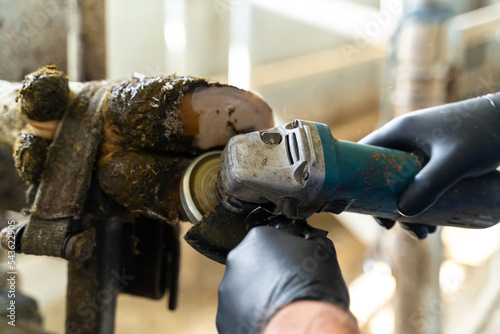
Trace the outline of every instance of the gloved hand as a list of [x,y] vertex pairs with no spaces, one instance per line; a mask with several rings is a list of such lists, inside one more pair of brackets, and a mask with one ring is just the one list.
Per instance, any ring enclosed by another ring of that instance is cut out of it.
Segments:
[[343,308],[347,311],[349,307],[349,295],[338,264],[333,243],[325,237],[313,237],[307,240],[278,230],[269,226],[260,226],[252,229],[241,243],[228,254],[226,272],[219,289],[219,300],[217,316],[217,326],[219,333],[258,333],[263,329],[268,321],[278,309],[294,301],[303,300],[320,300],[333,303]]
[[[398,206],[400,213],[406,216],[412,216],[420,214],[428,208],[448,189],[463,178],[480,176],[496,169],[500,163],[500,92],[460,102],[430,108],[410,113],[395,119],[362,139],[360,143],[397,149],[416,153],[422,156],[427,163],[399,197]],[[407,224],[406,228],[410,229],[420,238],[425,237],[428,229],[422,225]],[[389,221],[382,221],[383,225],[391,226]]]

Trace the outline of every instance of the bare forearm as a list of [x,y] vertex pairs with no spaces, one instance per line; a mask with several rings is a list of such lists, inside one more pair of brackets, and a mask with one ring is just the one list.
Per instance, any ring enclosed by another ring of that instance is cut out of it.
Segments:
[[354,318],[344,310],[339,307],[329,303],[318,301],[298,301],[288,305],[276,313],[271,319],[265,329],[264,334],[278,334],[285,333],[308,334],[359,334],[359,328]]

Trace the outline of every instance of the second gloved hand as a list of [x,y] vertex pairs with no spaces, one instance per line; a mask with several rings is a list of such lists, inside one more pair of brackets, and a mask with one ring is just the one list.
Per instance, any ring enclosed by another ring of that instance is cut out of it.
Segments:
[[219,302],[217,316],[217,327],[220,333],[257,333],[261,331],[272,316],[282,307],[294,301],[303,300],[317,300],[329,302],[339,306],[347,311],[349,307],[349,295],[338,264],[333,243],[325,237],[314,237],[308,240],[282,232],[273,227],[263,226],[253,228],[239,245],[228,255],[226,272],[219,289]]
[[[463,178],[480,176],[496,169],[500,163],[500,93],[496,93],[477,98],[409,113],[393,120],[361,140],[360,143],[385,147],[418,153],[428,162],[401,194],[398,201],[398,209],[404,216],[414,216],[420,214],[436,202],[439,197],[448,189]],[[429,229],[423,225],[407,224],[406,228],[419,238],[425,237],[428,232],[432,232],[435,228]],[[379,221],[383,225],[390,228],[391,222]]]

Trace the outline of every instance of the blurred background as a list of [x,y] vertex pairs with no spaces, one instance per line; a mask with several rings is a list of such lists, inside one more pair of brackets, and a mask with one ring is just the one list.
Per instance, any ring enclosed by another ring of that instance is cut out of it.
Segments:
[[[337,139],[356,141],[393,117],[417,109],[500,91],[500,1],[466,0],[208,0],[0,0],[0,80],[21,81],[26,74],[45,64],[55,64],[75,81],[128,78],[135,72],[148,76],[177,74],[206,77],[257,92],[274,109],[278,125],[298,118],[327,123]],[[500,324],[500,226],[478,231],[442,228],[422,242],[415,242],[397,227],[387,232],[370,217],[351,214],[320,214],[311,219],[311,225],[329,230],[337,249],[340,263],[351,293],[352,310],[365,334],[417,333],[498,333]],[[155,301],[123,294],[119,296],[116,314],[116,333],[216,333],[215,322],[217,291],[225,267],[206,259],[182,242],[179,308],[168,312],[165,300]],[[65,298],[67,277],[66,263],[63,259],[18,255],[19,288],[38,301],[45,331],[64,333]],[[25,186],[12,173],[10,152],[2,152],[0,183],[1,226],[11,218],[19,218]],[[181,227],[183,233],[190,225],[184,222]]]

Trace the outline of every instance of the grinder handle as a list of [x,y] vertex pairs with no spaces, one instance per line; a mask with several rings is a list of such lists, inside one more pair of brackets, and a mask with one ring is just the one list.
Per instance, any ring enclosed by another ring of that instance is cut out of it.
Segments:
[[[326,180],[322,192],[326,194],[327,202],[332,203],[343,202],[346,211],[360,213],[405,222],[432,225],[445,225],[472,228],[483,228],[492,226],[500,222],[500,172],[496,171],[479,177],[463,179],[446,191],[432,207],[417,216],[407,217],[403,216],[398,212],[397,205],[398,198],[401,193],[421,169],[422,165],[418,158],[413,154],[403,151],[333,139],[330,134],[331,143],[325,145],[325,132],[323,131],[322,140],[325,149]],[[324,205],[325,209],[330,207],[338,209],[338,205]]]
[[495,171],[486,175],[478,177],[464,179],[460,181],[445,192],[434,205],[419,215],[411,217],[406,217],[399,214],[394,219],[402,222],[427,224],[434,225],[444,225],[468,228],[483,228],[490,227],[496,224],[500,221],[500,171]]

